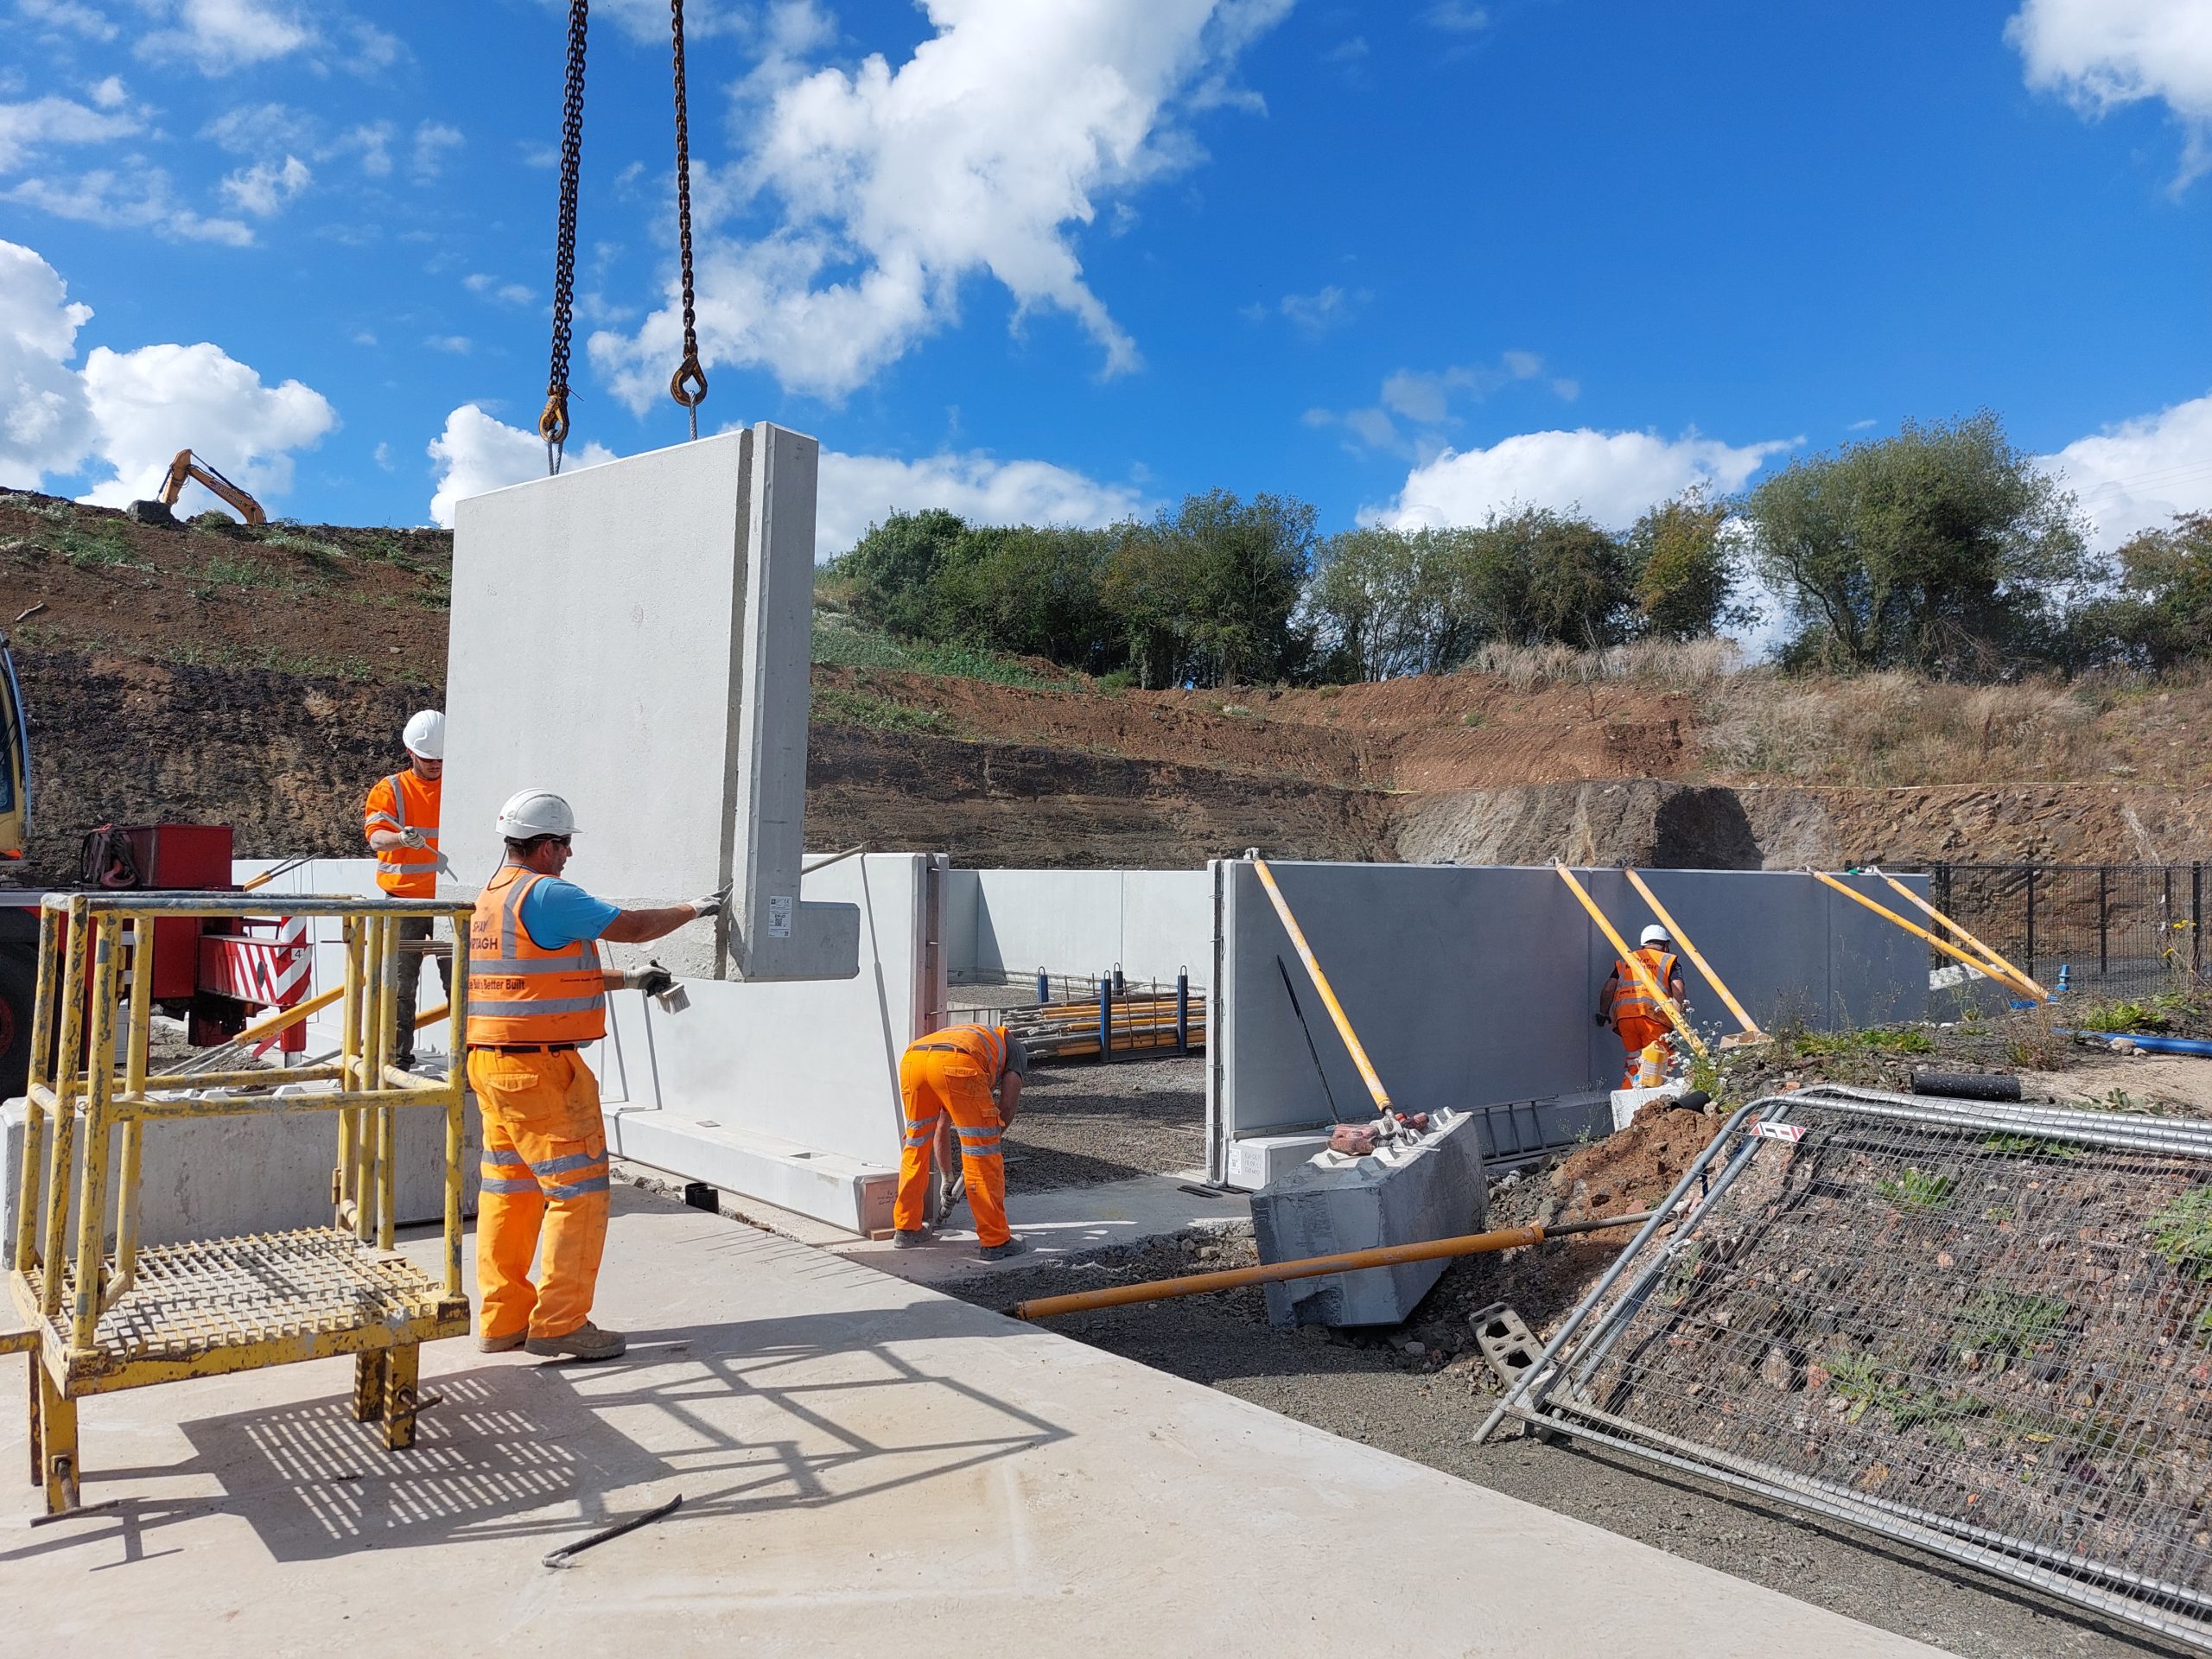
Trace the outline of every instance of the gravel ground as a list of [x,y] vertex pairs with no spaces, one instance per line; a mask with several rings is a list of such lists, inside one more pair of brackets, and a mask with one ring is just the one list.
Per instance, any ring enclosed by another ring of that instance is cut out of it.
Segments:
[[1009,1183],[1014,1188],[1037,1191],[1087,1185],[1204,1167],[1205,1059],[1201,1055],[1153,1060],[1118,1060],[1103,1066],[1079,1062],[1034,1066],[1024,1089],[1015,1124],[1004,1138]]
[[[2187,1653],[1963,1569],[1938,1566],[1885,1541],[1797,1520],[1746,1497],[1724,1496],[1684,1478],[1661,1478],[1610,1453],[1510,1435],[1479,1449],[1469,1440],[1497,1396],[1492,1376],[1474,1354],[1455,1354],[1435,1307],[1460,1308],[1504,1291],[1534,1325],[1542,1322],[1545,1287],[1580,1275],[1551,1272],[1537,1258],[1573,1247],[1555,1244],[1455,1265],[1404,1330],[1351,1337],[1310,1327],[1281,1331],[1267,1325],[1258,1288],[1059,1318],[1050,1322],[1058,1333],[1234,1395],[1284,1414],[1971,1659],[2123,1659],[2126,1656]],[[946,1293],[1000,1309],[1028,1297],[1240,1264],[1253,1259],[1249,1237],[1192,1237],[945,1287]],[[1429,1334],[1417,1356],[1403,1349],[1420,1329]]]
[[[1044,1191],[1096,1185],[1204,1166],[1205,1059],[1195,1055],[1157,1059],[1118,1059],[1104,1065],[1082,1061],[1036,1065],[1025,1087],[1016,1122],[1005,1138],[1008,1183],[1014,1190]],[[1027,1007],[1034,1005],[1034,986],[955,985],[948,1001],[956,1019],[963,1013]]]

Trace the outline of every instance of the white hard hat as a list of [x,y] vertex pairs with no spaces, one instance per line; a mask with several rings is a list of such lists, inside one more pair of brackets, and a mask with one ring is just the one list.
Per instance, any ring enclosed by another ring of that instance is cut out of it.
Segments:
[[1645,927],[1640,934],[1639,945],[1671,943],[1671,937],[1666,927],[1655,923]]
[[442,712],[432,709],[423,709],[411,715],[403,729],[403,743],[410,753],[430,760],[443,760],[445,719]]
[[541,836],[572,836],[575,830],[573,810],[562,796],[541,790],[524,790],[514,794],[503,804],[497,819],[497,829],[503,838],[521,841]]

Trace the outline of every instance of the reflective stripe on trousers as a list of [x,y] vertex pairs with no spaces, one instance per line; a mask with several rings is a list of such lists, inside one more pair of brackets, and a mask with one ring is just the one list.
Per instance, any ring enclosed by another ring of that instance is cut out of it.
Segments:
[[[481,1185],[477,1228],[480,1333],[500,1338],[521,1332],[543,1338],[569,1334],[589,1319],[605,1241],[612,1194],[596,1079],[575,1052],[508,1053],[477,1048],[467,1054],[467,1073],[482,1118]],[[543,1248],[540,1275],[533,1284],[531,1267]]]
[[940,1116],[949,1116],[958,1136],[969,1205],[979,1243],[987,1247],[1004,1243],[1011,1236],[1004,1211],[1004,1166],[1000,1147],[1001,1127],[988,1080],[976,1059],[965,1052],[925,1049],[917,1045],[902,1058],[899,1071],[906,1130],[893,1217],[896,1228],[911,1231],[924,1226],[936,1128]]

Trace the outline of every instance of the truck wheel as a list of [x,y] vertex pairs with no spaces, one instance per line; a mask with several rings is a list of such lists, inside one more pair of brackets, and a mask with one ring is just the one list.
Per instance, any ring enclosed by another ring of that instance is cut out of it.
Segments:
[[0,1101],[22,1095],[27,1086],[30,1046],[30,1033],[36,976],[34,959],[17,948],[0,944]]

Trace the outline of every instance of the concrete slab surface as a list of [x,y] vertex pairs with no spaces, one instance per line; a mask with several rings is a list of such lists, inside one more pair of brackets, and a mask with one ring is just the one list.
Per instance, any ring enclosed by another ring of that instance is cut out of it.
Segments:
[[[347,1411],[348,1367],[332,1362],[105,1396],[83,1408],[87,1503],[121,1500],[114,1510],[33,1529],[19,1415],[0,1433],[0,1597],[10,1646],[152,1656],[372,1651],[973,1654],[980,1643],[998,1649],[1493,1655],[1929,1655],[1929,1649],[785,1239],[631,1192],[619,1195],[599,1313],[632,1335],[627,1360],[588,1369],[439,1344],[426,1352],[425,1385],[441,1394],[414,1452],[391,1455]],[[678,1512],[550,1571],[545,1553],[682,1493]]]

